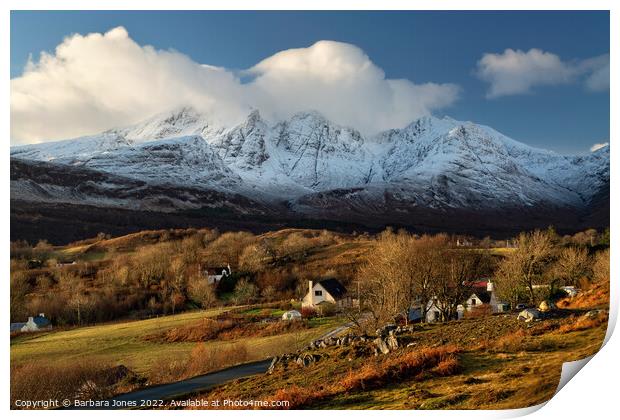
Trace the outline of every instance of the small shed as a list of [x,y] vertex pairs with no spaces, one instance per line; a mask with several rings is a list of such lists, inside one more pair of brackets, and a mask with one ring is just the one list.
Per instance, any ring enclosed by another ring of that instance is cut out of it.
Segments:
[[295,320],[301,320],[302,316],[300,312],[296,310],[292,310],[285,312],[282,316],[282,320],[290,321]]

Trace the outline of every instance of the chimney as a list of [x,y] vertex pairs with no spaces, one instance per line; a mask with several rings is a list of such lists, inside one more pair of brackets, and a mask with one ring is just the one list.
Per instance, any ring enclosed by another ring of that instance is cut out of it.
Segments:
[[308,284],[310,297],[310,301],[313,305],[314,303],[314,296],[312,292],[313,286],[313,281],[309,279]]
[[28,323],[32,323],[33,321],[33,317],[28,317]]
[[490,292],[494,292],[494,284],[490,281],[488,281],[487,284],[487,291]]

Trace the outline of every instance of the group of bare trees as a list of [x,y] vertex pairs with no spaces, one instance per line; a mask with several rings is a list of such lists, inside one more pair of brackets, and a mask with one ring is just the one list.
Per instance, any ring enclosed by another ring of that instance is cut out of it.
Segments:
[[395,233],[389,229],[378,236],[374,249],[366,263],[360,267],[357,278],[360,286],[360,299],[365,310],[371,313],[374,320],[378,324],[391,321],[398,317],[407,318],[413,305],[421,309],[423,319],[426,315],[427,303],[434,298],[443,303],[439,308],[442,319],[446,320],[455,316],[458,306],[471,292],[471,281],[480,275],[487,266],[487,254],[481,251],[477,252],[456,249],[452,247],[447,235],[424,236],[418,237],[405,232]]
[[[587,282],[609,281],[609,248],[597,252],[593,251],[590,240],[584,240],[577,244],[573,243],[568,244],[551,230],[543,231],[537,231],[520,234],[517,239],[517,247],[500,262],[495,273],[498,296],[512,305],[525,301],[535,305],[537,300],[553,294],[561,286],[587,286]],[[597,235],[595,230],[589,230],[580,235],[574,235],[580,238],[593,238]],[[542,295],[536,292],[536,285],[544,285]]]
[[[587,240],[578,244],[568,243],[551,230],[521,233],[514,242],[517,247],[504,250],[504,256],[491,255],[488,249],[464,249],[454,246],[446,234],[417,236],[404,232],[395,233],[389,229],[379,235],[366,263],[361,266],[357,274],[360,300],[363,308],[358,311],[358,315],[364,311],[369,312],[376,323],[390,322],[399,317],[406,318],[412,307],[420,308],[422,319],[426,319],[427,305],[434,299],[439,303],[436,307],[443,321],[456,318],[457,308],[472,294],[474,282],[482,277],[491,277],[495,284],[498,297],[514,307],[521,302],[537,303],[537,299],[546,298],[557,292],[559,287],[568,285],[585,286],[584,282],[609,281],[609,248],[597,252]],[[595,233],[588,231],[579,237],[595,238]]]

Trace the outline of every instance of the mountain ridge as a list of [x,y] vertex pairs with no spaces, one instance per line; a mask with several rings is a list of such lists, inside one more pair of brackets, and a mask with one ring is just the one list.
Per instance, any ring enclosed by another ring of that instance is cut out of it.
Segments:
[[[163,113],[129,127],[108,130],[100,134],[73,139],[11,148],[11,159],[64,165],[112,174],[159,187],[206,190],[239,195],[267,206],[284,206],[301,217],[323,217],[345,220],[349,213],[378,218],[387,224],[396,219],[404,221],[425,209],[434,212],[461,211],[473,212],[502,211],[508,209],[565,209],[576,212],[587,211],[593,200],[599,205],[609,187],[609,146],[586,155],[564,155],[526,145],[510,138],[489,127],[450,118],[422,117],[403,128],[389,130],[365,137],[357,130],[332,123],[316,111],[299,112],[284,121],[268,122],[255,109],[241,123],[231,127],[223,127],[190,107],[186,107],[167,113]],[[28,198],[16,188],[12,188],[12,199]]]

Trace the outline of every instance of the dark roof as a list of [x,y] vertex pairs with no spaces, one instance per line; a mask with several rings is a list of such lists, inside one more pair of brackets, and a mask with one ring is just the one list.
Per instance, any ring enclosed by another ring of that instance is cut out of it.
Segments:
[[338,299],[343,297],[347,292],[346,288],[337,280],[333,278],[329,279],[322,280],[318,282],[334,299]]
[[20,331],[22,327],[27,323],[24,322],[19,322],[15,323],[11,323],[10,326],[10,331],[12,332],[16,331]]
[[485,289],[474,289],[473,293],[484,303],[486,304],[490,303],[491,298],[491,294]]
[[229,274],[229,268],[227,267],[208,267],[207,270],[208,274],[209,273],[213,272],[219,275],[220,274],[224,271]]
[[50,322],[46,317],[36,316],[33,318],[33,322],[39,327],[44,327],[49,325],[50,323]]

